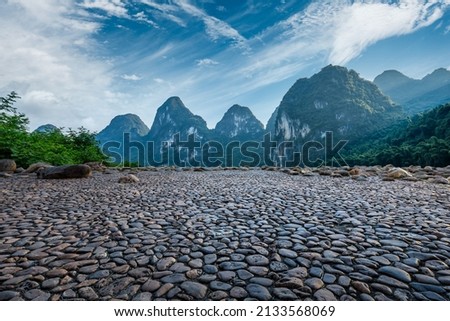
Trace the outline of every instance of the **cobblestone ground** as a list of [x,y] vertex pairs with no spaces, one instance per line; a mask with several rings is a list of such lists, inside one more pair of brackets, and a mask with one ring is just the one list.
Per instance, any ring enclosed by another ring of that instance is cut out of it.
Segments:
[[377,177],[370,177],[365,181],[319,176],[291,176],[283,173],[252,170],[247,171],[193,172],[138,172],[140,182],[135,184],[117,184],[118,179],[125,174],[113,171],[110,175],[96,173],[92,178],[79,180],[37,180],[34,176],[16,175],[12,178],[0,179],[0,300],[338,300],[450,300],[450,189],[448,185],[436,185],[423,182],[383,181]]

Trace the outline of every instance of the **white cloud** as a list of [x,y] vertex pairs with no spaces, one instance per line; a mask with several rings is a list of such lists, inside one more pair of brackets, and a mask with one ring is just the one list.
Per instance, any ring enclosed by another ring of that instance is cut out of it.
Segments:
[[140,2],[149,6],[162,12],[173,12],[178,11],[178,7],[174,5],[170,4],[161,4],[154,2],[156,1],[148,0],[141,0]]
[[140,2],[157,11],[152,13],[157,16],[159,15],[178,24],[183,27],[187,27],[187,23],[180,17],[187,14],[190,18],[194,17],[200,20],[204,23],[206,33],[213,42],[223,38],[231,40],[240,47],[248,51],[249,49],[246,45],[246,39],[239,32],[224,21],[209,15],[204,11],[198,8],[187,0],[174,0],[169,2],[169,4],[161,4],[151,0],[141,0]]
[[419,29],[430,25],[442,17],[443,13],[439,7],[435,7],[433,3],[425,3],[421,1],[408,0],[410,1],[402,1],[396,5],[385,3],[355,3],[350,6],[346,6],[340,9],[330,25],[334,31],[331,35],[333,40],[329,61],[336,64],[344,64],[361,54],[367,47],[383,39],[408,34],[413,32]]
[[16,0],[0,4],[0,53],[0,94],[15,90],[24,98],[17,103],[20,111],[26,113],[30,118],[32,128],[49,122],[59,126],[73,126],[87,115],[102,118],[100,109],[104,106],[104,97],[101,93],[111,86],[113,78],[108,65],[104,61],[95,59],[93,52],[98,48],[91,36],[100,28],[98,24],[86,21],[79,16],[79,9],[68,2],[63,0],[33,1]]
[[[159,93],[161,94],[160,88],[161,89],[173,91],[171,90],[182,90],[180,89],[184,86],[181,84],[177,84],[176,88],[173,83],[170,81],[160,78],[154,78],[153,81],[157,84]],[[163,97],[165,95],[164,93]]]
[[128,17],[128,11],[126,8],[125,3],[124,3],[120,0],[84,0],[84,2],[80,5],[83,7],[87,9],[97,9],[105,11],[108,15],[112,16],[121,17]]
[[153,21],[149,19],[143,11],[142,11],[138,13],[133,16],[139,21],[145,22],[146,23],[152,26],[152,27],[159,28],[159,26]]
[[111,103],[115,103],[117,104],[124,103],[126,99],[130,98],[129,97],[129,94],[127,94],[120,92],[117,91],[105,90],[103,94],[107,101]]
[[220,5],[216,7],[216,10],[222,12],[227,12],[226,6],[225,8],[223,5]]
[[[328,0],[312,2],[305,10],[293,15],[287,19],[270,28],[251,40],[250,45],[254,47],[262,47],[254,50],[256,52],[241,68],[236,70],[233,76],[241,75],[248,78],[259,79],[254,84],[255,89],[259,86],[277,82],[291,77],[295,75],[308,64],[322,60],[324,65],[328,63],[344,65],[351,60],[357,57],[369,46],[381,40],[396,36],[408,34],[427,26],[438,20],[442,16],[443,8],[442,2],[435,1],[409,0],[401,0],[396,2],[380,0],[365,1],[361,0],[350,1],[344,0]],[[284,73],[278,72],[284,69]]]
[[52,105],[58,103],[59,101],[55,94],[51,92],[46,91],[32,90],[34,91],[27,92],[24,97],[22,97],[24,102],[28,104],[36,104],[34,105],[48,104]]
[[180,11],[179,7],[175,5],[169,4],[160,4],[155,2],[151,0],[140,0],[141,3],[146,5],[155,10],[157,10],[152,13],[156,16],[160,16],[164,18],[173,22],[182,27],[186,27],[187,25],[185,21],[178,16],[174,15],[179,13]]
[[238,31],[225,22],[221,20],[207,14],[207,13],[191,4],[188,0],[174,0],[177,5],[185,12],[194,17],[198,18],[202,20],[206,27],[206,32],[213,41],[217,40],[220,38],[225,38],[233,40],[237,44],[241,46],[245,46],[246,40]]
[[219,63],[217,61],[208,58],[204,59],[196,60],[197,67],[198,66],[207,66],[218,65]]
[[135,74],[130,75],[126,74],[125,74],[121,76],[122,79],[132,81],[139,81],[143,79],[142,77]]

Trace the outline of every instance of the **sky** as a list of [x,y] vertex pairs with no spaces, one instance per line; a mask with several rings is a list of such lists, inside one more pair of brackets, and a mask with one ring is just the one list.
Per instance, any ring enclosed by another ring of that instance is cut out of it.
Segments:
[[0,0],[0,97],[14,90],[22,97],[16,106],[30,118],[30,130],[47,123],[66,128],[84,127],[99,132],[118,114],[135,113],[150,127],[158,108],[170,96],[179,96],[192,112],[203,117],[212,129],[232,104],[247,105],[264,124],[297,79],[311,76],[329,64],[345,66],[355,70],[363,77],[370,80],[385,70],[396,69],[413,78],[421,78],[439,67],[450,68],[450,0],[277,0],[273,1],[255,0],[39,0]]

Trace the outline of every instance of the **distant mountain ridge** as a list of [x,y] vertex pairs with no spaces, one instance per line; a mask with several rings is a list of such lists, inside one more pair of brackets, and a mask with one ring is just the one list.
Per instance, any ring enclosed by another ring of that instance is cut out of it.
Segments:
[[374,79],[374,83],[387,95],[394,101],[402,106],[408,115],[412,115],[426,111],[436,106],[450,102],[450,71],[444,68],[440,68],[420,79],[414,79],[406,76],[400,72],[395,70],[389,70],[382,73]]
[[[190,136],[202,144],[211,141],[217,141],[226,144],[236,141],[241,142],[252,141],[261,142],[267,132],[278,142],[292,141],[298,149],[307,141],[323,142],[327,132],[333,132],[335,140],[346,140],[350,142],[359,142],[372,133],[379,131],[401,119],[407,119],[402,107],[385,94],[385,91],[395,92],[397,90],[408,99],[402,88],[415,85],[419,81],[410,78],[397,71],[386,71],[375,80],[384,88],[383,93],[376,84],[362,78],[354,71],[344,67],[329,65],[311,77],[299,79],[289,90],[271,116],[266,127],[256,118],[249,108],[238,105],[231,106],[213,129],[209,129],[204,118],[194,114],[187,108],[179,97],[170,97],[158,108],[150,130],[138,116],[130,114],[118,116],[96,137],[103,143],[108,140],[121,140],[123,132],[130,132],[132,140],[140,142],[147,146],[149,142],[153,144],[157,159],[170,146],[180,151]],[[423,79],[428,85],[421,85],[424,92],[416,102],[427,104],[438,96],[446,96],[448,70],[439,69]],[[243,157],[238,150],[236,155],[232,155],[232,164],[237,164]],[[188,155],[184,152],[180,154],[182,159],[187,160],[192,159],[201,152]],[[133,154],[131,161],[137,161],[137,156]],[[167,161],[174,162],[169,154]],[[263,152],[258,148],[257,153]]]
[[46,133],[59,132],[60,130],[59,128],[52,124],[47,124],[40,126],[36,129],[35,128],[34,133]]

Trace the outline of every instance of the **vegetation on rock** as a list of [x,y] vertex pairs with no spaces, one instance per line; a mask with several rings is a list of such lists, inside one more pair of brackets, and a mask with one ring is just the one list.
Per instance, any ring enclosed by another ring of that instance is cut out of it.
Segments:
[[450,104],[446,104],[438,107],[426,113],[417,115],[413,117],[401,121],[390,127],[366,137],[358,141],[353,142],[352,147],[344,159],[351,165],[381,165],[392,164],[396,166],[407,166],[414,165],[443,167],[450,164]]

